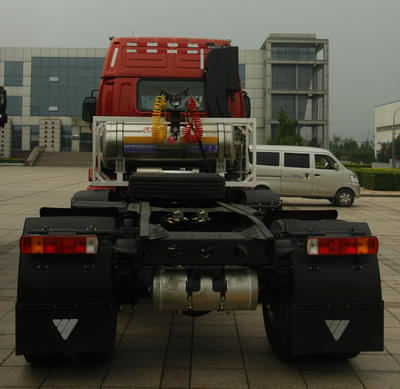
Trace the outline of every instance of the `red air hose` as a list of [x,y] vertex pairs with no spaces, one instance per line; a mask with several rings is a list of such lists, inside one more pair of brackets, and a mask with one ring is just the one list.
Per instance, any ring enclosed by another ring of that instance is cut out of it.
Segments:
[[187,125],[183,128],[183,132],[185,140],[190,143],[195,143],[201,140],[203,133],[202,123],[200,117],[197,107],[196,101],[193,97],[187,98],[186,104],[189,110],[188,115],[188,121]]

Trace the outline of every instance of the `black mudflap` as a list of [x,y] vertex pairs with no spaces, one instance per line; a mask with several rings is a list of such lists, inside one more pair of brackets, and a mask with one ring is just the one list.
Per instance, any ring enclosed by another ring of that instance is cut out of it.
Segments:
[[[108,354],[113,350],[116,331],[116,309],[112,283],[112,249],[104,236],[99,235],[100,242],[98,254],[92,255],[21,255],[19,264],[18,293],[16,308],[16,354],[77,354],[82,353],[93,354],[97,353]],[[25,223],[24,234],[36,234],[42,230],[54,234],[62,230],[66,234],[84,231],[112,231],[115,227],[115,218],[103,217],[60,216],[54,217],[28,218]]]
[[350,354],[357,353],[361,351],[383,351],[383,304],[365,304],[363,305],[335,306],[326,307],[318,306],[296,306],[293,310],[293,326],[292,330],[293,348],[293,355],[308,354]]
[[23,306],[19,304],[16,309],[16,354],[85,354],[98,353],[107,354],[112,352],[115,342],[116,320],[116,307],[111,305],[100,306],[56,307]]
[[382,351],[384,334],[384,305],[382,298],[378,259],[376,255],[320,256],[310,256],[305,253],[305,237],[311,232],[317,231],[319,235],[364,236],[371,235],[368,225],[364,223],[347,222],[335,220],[314,221],[286,220],[279,228],[291,237],[296,247],[291,256],[291,285],[292,295],[289,309],[291,346],[291,355],[312,354],[355,354],[362,351]]

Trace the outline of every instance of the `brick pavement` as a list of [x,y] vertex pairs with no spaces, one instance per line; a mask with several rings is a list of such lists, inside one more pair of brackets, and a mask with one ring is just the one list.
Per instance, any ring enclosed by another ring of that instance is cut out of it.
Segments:
[[[178,314],[152,312],[150,304],[140,305],[137,311],[124,310],[119,314],[117,344],[113,358],[109,363],[101,365],[89,365],[68,364],[34,368],[25,362],[24,357],[14,355],[14,305],[15,301],[18,259],[18,242],[25,217],[38,215],[40,206],[69,206],[70,197],[75,191],[85,189],[87,170],[82,168],[0,167],[0,388],[15,387],[140,388],[283,388],[400,388],[400,250],[397,240],[400,236],[400,223],[399,200],[395,198],[364,197],[356,200],[355,206],[348,209],[339,209],[339,218],[347,220],[369,222],[372,232],[378,236],[380,241],[380,266],[385,307],[385,351],[380,353],[364,353],[349,361],[336,361],[309,359],[294,363],[284,363],[274,357],[266,338],[260,310],[250,312],[214,313],[195,319]],[[325,200],[294,199],[284,199],[285,206],[296,209],[309,208],[332,209],[331,205]]]

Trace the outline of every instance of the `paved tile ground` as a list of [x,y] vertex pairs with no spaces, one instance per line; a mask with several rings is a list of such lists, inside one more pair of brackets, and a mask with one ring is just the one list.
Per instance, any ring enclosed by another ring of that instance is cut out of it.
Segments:
[[[349,209],[339,209],[340,219],[368,222],[372,231],[380,240],[380,266],[385,307],[385,351],[380,353],[363,353],[356,358],[346,362],[324,361],[313,359],[295,363],[283,363],[274,357],[265,335],[261,312],[214,313],[194,319],[179,314],[153,313],[149,304],[141,305],[137,312],[124,311],[119,314],[117,346],[112,360],[105,365],[93,366],[71,364],[32,369],[21,356],[14,354],[14,312],[18,259],[18,242],[25,217],[38,215],[40,206],[69,206],[69,199],[74,192],[85,188],[87,172],[84,168],[0,167],[0,387],[87,388],[111,387],[116,388],[294,388],[383,388],[400,388],[400,249],[398,240],[400,236],[400,200],[395,198],[367,197],[356,200],[355,206]],[[294,199],[284,199],[285,206],[300,209],[320,208],[331,209],[331,205],[325,200]]]

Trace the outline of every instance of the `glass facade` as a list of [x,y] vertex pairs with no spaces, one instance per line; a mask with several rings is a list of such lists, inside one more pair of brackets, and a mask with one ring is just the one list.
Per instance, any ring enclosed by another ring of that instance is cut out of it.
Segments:
[[5,63],[4,78],[4,85],[7,86],[22,86],[23,84],[23,62],[11,61],[6,61]]
[[61,151],[71,151],[72,128],[72,126],[62,126],[61,129]]
[[282,109],[287,113],[290,118],[296,118],[296,95],[273,95],[271,100],[271,107],[272,119],[278,119],[279,114],[281,109]]
[[30,148],[31,150],[35,147],[39,145],[39,126],[37,125],[31,125],[30,128]]
[[313,46],[293,46],[293,44],[276,44],[271,47],[271,55],[272,59],[285,60],[312,60],[316,59],[316,48]]
[[66,116],[80,116],[82,108],[82,101],[85,96],[89,96],[92,90],[98,88],[99,82],[104,60],[104,58],[57,57],[32,57],[31,104],[31,116],[45,116],[49,115]]
[[242,88],[245,88],[245,66],[247,65],[243,64],[239,64],[239,74],[242,86]]
[[7,96],[7,114],[10,116],[21,116],[22,114],[22,96]]
[[13,125],[11,132],[11,151],[21,151],[22,147],[22,126],[18,125]]

